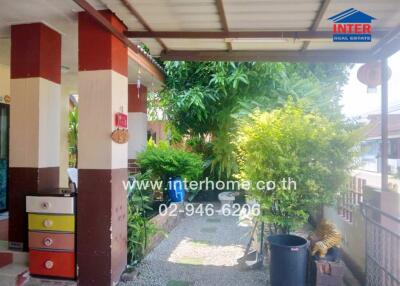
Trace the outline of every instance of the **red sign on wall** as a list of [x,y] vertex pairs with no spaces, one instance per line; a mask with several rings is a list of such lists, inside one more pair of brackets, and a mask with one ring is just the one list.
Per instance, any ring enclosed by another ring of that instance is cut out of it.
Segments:
[[115,114],[115,126],[118,128],[127,128],[127,124],[128,118],[127,114],[126,114],[119,112]]

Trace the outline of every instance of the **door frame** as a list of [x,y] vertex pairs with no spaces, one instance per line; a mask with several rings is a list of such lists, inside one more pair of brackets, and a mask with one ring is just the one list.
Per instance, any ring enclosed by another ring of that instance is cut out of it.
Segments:
[[7,191],[6,200],[6,206],[4,209],[0,209],[0,213],[3,213],[8,211],[9,203],[9,159],[10,139],[10,104],[2,103],[0,103],[0,107],[5,107],[8,115],[7,118],[7,142],[8,140],[7,148],[8,146],[7,155],[7,174],[6,193]]

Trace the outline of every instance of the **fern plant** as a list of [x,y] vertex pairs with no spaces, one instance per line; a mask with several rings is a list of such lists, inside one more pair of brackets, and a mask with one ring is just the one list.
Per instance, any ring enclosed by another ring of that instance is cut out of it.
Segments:
[[171,178],[181,177],[190,180],[196,179],[202,174],[203,168],[203,162],[200,155],[176,148],[170,146],[167,142],[163,141],[156,145],[151,139],[148,143],[147,148],[142,152],[138,154],[137,160],[140,167],[144,172],[150,172],[153,177],[157,177],[166,182]]

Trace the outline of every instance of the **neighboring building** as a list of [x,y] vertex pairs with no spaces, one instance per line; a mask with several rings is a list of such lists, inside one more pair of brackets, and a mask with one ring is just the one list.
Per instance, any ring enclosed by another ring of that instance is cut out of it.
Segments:
[[[365,136],[365,140],[362,142],[363,154],[361,158],[361,169],[376,172],[380,172],[381,166],[380,146],[381,142],[381,122],[380,115],[368,115],[369,122]],[[392,174],[397,174],[400,170],[400,114],[389,114],[388,129],[389,146],[388,153],[389,172]]]
[[148,121],[148,139],[152,138],[155,143],[158,143],[163,140],[167,140],[168,139],[168,135],[166,131],[166,125],[167,121],[165,120],[155,120],[151,121]]

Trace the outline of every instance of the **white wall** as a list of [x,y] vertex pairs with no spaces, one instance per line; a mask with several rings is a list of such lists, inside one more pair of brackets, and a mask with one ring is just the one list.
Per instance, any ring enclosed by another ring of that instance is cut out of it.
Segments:
[[324,218],[336,225],[336,226],[342,235],[342,243],[341,247],[348,255],[355,262],[359,268],[363,270],[365,265],[365,223],[361,213],[360,209],[358,208],[353,211],[353,223],[344,220],[341,216],[337,214],[337,210],[331,207],[324,206]]
[[4,102],[4,96],[6,95],[10,95],[10,70],[9,66],[4,65],[0,64],[0,102]]
[[96,70],[94,71],[80,71],[78,77],[79,81],[79,119],[78,144],[79,154],[78,165],[79,169],[114,169],[127,168],[128,161],[127,157],[128,148],[127,144],[118,144],[112,141],[110,137],[115,128],[114,123],[114,113],[123,110],[127,110],[128,100],[128,85],[127,78],[119,73],[112,70]]
[[129,132],[128,153],[128,159],[137,159],[137,153],[144,150],[146,146],[147,140],[147,114],[140,112],[129,112],[128,115],[128,128]]

